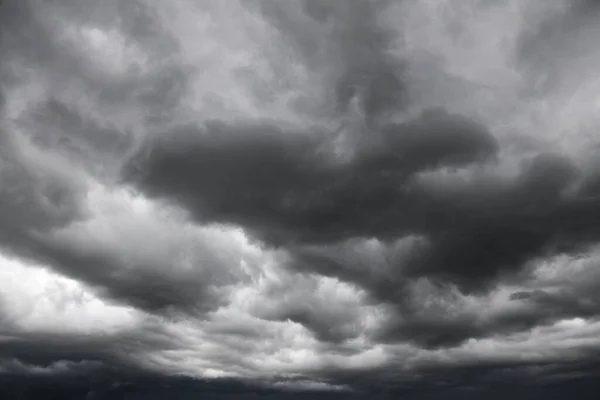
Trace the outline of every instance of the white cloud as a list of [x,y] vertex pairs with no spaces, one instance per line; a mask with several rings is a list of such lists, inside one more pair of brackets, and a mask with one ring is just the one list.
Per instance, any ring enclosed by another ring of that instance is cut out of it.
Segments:
[[14,333],[52,333],[68,335],[96,335],[111,334],[135,327],[142,315],[136,310],[126,306],[110,304],[96,296],[91,290],[75,280],[62,276],[43,266],[25,263],[17,259],[0,254],[0,282],[0,306],[6,326],[12,327]]

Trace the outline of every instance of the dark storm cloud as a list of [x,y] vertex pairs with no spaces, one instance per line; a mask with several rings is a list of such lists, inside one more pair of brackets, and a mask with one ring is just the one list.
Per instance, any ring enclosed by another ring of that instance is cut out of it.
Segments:
[[0,395],[12,399],[38,399],[75,400],[86,399],[101,400],[124,399],[133,400],[192,399],[223,400],[264,398],[273,400],[296,399],[335,399],[362,398],[350,393],[339,393],[328,391],[272,389],[264,386],[231,379],[221,379],[201,380],[185,377],[170,377],[157,374],[105,369],[101,369],[89,374],[82,373],[72,376],[43,376],[25,377],[17,375],[0,376]]
[[[576,190],[579,176],[575,167],[566,158],[544,154],[526,164],[517,179],[491,184],[479,185],[475,182],[442,193],[443,201],[435,193],[437,207],[444,207],[456,217],[452,225],[452,219],[436,221],[417,233],[424,236],[398,255],[390,244],[383,257],[385,268],[377,267],[379,258],[359,257],[345,254],[336,246],[308,247],[294,250],[297,258],[293,268],[335,277],[362,287],[376,300],[393,305],[398,314],[381,333],[380,339],[386,341],[411,341],[426,347],[433,347],[457,345],[470,338],[484,337],[502,332],[507,333],[528,329],[539,324],[551,323],[562,318],[597,316],[600,310],[597,301],[588,295],[578,298],[575,293],[535,296],[529,299],[533,308],[505,315],[483,323],[477,315],[429,314],[419,302],[413,303],[410,296],[411,278],[427,278],[444,286],[444,282],[456,283],[463,291],[481,293],[494,287],[496,280],[518,272],[528,261],[547,255],[583,252],[598,239],[599,232],[595,223],[600,207],[600,200]],[[438,208],[428,210],[431,216],[441,215]],[[594,280],[590,287],[598,287]],[[574,191],[564,194],[569,187]],[[584,292],[589,293],[596,289],[589,289]]]
[[[115,334],[93,335],[42,333],[27,333],[11,334],[0,330],[0,394],[3,398],[96,399],[130,398],[135,399],[194,398],[201,397],[210,399],[253,398],[258,395],[270,396],[274,398],[296,398],[312,394],[327,397],[336,393],[328,390],[314,391],[292,386],[296,378],[275,380],[268,384],[242,379],[195,379],[183,376],[172,376],[167,373],[154,371],[136,363],[133,353],[173,349],[178,347],[177,340],[162,330],[160,325],[149,321],[136,329]],[[274,382],[281,388],[275,389],[268,387]]]
[[210,123],[204,128],[189,128],[168,134],[152,142],[131,162],[125,176],[150,195],[170,199],[190,209],[200,222],[233,222],[255,231],[268,241],[284,245],[291,242],[332,242],[348,236],[385,235],[411,233],[427,222],[421,220],[422,201],[428,201],[418,189],[412,192],[409,179],[415,172],[440,166],[458,166],[485,160],[496,152],[496,141],[482,127],[463,118],[440,111],[430,111],[407,123],[387,126],[385,130],[373,133],[373,144],[359,150],[357,156],[349,162],[335,161],[327,147],[328,134],[288,131],[273,125],[262,124],[236,125],[218,122]]
[[[137,399],[191,399],[199,397],[210,399],[238,399],[243,398],[292,399],[312,398],[321,399],[385,399],[401,397],[411,399],[463,399],[481,396],[492,399],[502,399],[508,397],[519,399],[560,399],[576,390],[579,398],[594,399],[598,388],[597,380],[598,364],[591,362],[559,362],[552,364],[541,364],[533,362],[503,363],[457,367],[451,370],[434,368],[425,369],[417,376],[386,369],[373,368],[353,372],[336,370],[319,371],[321,377],[334,384],[352,384],[354,391],[345,392],[276,388],[271,388],[248,381],[229,379],[200,380],[181,376],[167,376],[129,367],[125,365],[108,365],[100,363],[83,363],[73,364],[71,369],[63,369],[48,373],[36,373],[10,361],[2,361],[0,367],[15,365],[0,376],[0,395],[6,398],[25,399],[47,398],[52,399],[112,399],[116,398]],[[293,383],[294,379],[278,381],[283,384]]]
[[226,388],[247,387],[243,383],[229,380],[214,382],[214,386],[204,381],[185,378],[170,377],[168,373],[158,372],[138,362],[136,354],[145,354],[159,350],[171,350],[177,347],[175,340],[167,334],[157,320],[146,320],[134,328],[114,333],[64,333],[37,331],[33,332],[22,332],[17,327],[3,324],[0,330],[0,397],[13,399],[88,399],[137,398],[127,396],[138,396],[145,399],[154,394],[158,400],[164,398],[170,391],[174,396],[207,393],[213,388],[217,394],[222,390],[228,393]]
[[51,334],[46,334],[42,335],[32,335],[19,337],[11,339],[0,344],[0,358],[10,360],[14,360],[24,365],[28,365],[35,367],[48,368],[51,372],[53,364],[64,362],[71,363],[107,363],[111,364],[115,363],[114,355],[110,356],[111,346],[114,344],[107,338],[64,337],[58,336],[53,338]]
[[482,397],[499,400],[508,398],[523,399],[560,399],[570,395],[579,387],[581,397],[593,399],[599,385],[596,379],[600,367],[596,361],[574,362],[538,363],[530,361],[517,361],[513,362],[480,363],[476,365],[456,366],[452,369],[438,368],[425,368],[418,375],[402,373],[400,368],[395,370],[391,368],[373,368],[368,370],[350,371],[322,371],[322,375],[338,382],[353,382],[358,398],[402,398],[418,400],[433,399],[468,399]]
[[[456,185],[442,186],[427,181],[419,173],[441,167],[458,167],[480,162],[493,163],[497,148],[495,139],[477,124],[441,111],[427,111],[417,119],[398,125],[388,125],[374,135],[370,145],[360,149],[352,161],[335,163],[329,160],[320,135],[286,131],[269,125],[232,126],[222,123],[211,123],[204,128],[168,135],[154,142],[131,165],[139,170],[129,170],[129,178],[148,194],[173,201],[189,209],[199,221],[236,223],[246,227],[268,243],[288,248],[297,257],[292,268],[337,278],[366,289],[373,299],[399,307],[402,323],[385,334],[386,340],[410,340],[428,347],[457,344],[469,338],[486,336],[496,331],[509,332],[529,328],[548,318],[517,314],[483,327],[474,317],[445,321],[413,316],[407,306],[406,290],[412,280],[422,277],[457,284],[463,291],[481,293],[493,287],[497,279],[517,274],[527,262],[541,256],[582,251],[597,240],[600,232],[594,222],[600,211],[600,199],[589,195],[589,184],[580,184],[584,175],[567,157],[544,152],[522,164],[520,172],[514,177],[498,178],[487,176],[456,181]],[[388,258],[385,273],[371,268],[368,257],[360,267],[349,267],[348,260],[335,262],[337,249],[334,243],[354,238],[375,237],[387,241],[415,234],[423,239],[404,254]],[[320,317],[318,311],[289,310],[286,316],[308,327],[324,339],[335,325]],[[345,340],[343,335],[327,339]]]
[[4,112],[4,108],[6,103],[6,100],[4,92],[2,86],[0,86],[0,118],[2,118]]
[[[388,250],[385,255],[372,255],[348,254],[342,258],[338,256],[344,251],[328,249],[305,248],[295,252],[296,258],[292,267],[296,270],[320,274],[340,279],[363,288],[374,302],[387,305],[391,314],[385,322],[372,333],[372,340],[383,343],[412,343],[422,348],[435,349],[457,346],[471,338],[484,338],[502,333],[507,334],[526,330],[541,324],[552,323],[560,319],[583,315],[551,307],[542,308],[532,304],[532,307],[509,311],[493,316],[477,311],[461,311],[460,296],[450,291],[448,286],[442,283],[428,282],[431,286],[424,288],[425,300],[412,292],[416,282],[403,274],[402,266],[394,265],[406,262],[406,254]],[[324,337],[323,333],[334,332],[340,328],[339,320],[328,317],[326,307],[310,309],[310,313],[298,321],[318,337]],[[343,342],[352,337],[352,331],[340,331],[346,334],[328,338],[330,341]],[[379,264],[381,259],[385,259],[383,267]],[[422,246],[416,242],[415,247]]]
[[0,394],[3,398],[28,399],[40,398],[81,399],[96,393],[100,390],[114,390],[134,380],[153,375],[149,372],[137,366],[128,359],[130,352],[147,346],[154,349],[164,344],[151,340],[151,326],[148,332],[131,336],[127,334],[83,335],[72,334],[68,335],[45,333],[15,333],[5,332],[0,343]]
[[[35,258],[52,266],[53,269],[90,286],[104,298],[115,300],[153,313],[168,313],[184,311],[201,314],[223,305],[225,294],[219,291],[223,287],[236,282],[229,271],[221,269],[221,274],[214,273],[209,281],[200,273],[194,275],[178,273],[168,261],[163,264],[158,260],[154,265],[129,263],[125,258],[119,258],[107,253],[86,254],[78,250],[76,246],[69,246],[43,241],[37,244]],[[210,257],[200,261],[197,267],[218,271],[219,261]],[[125,270],[125,265],[129,265],[130,271]]]
[[530,317],[538,324],[565,318],[572,318],[597,319],[600,309],[600,284],[594,272],[598,269],[598,260],[593,257],[586,260],[583,256],[580,260],[574,259],[569,261],[570,266],[582,262],[592,272],[580,275],[575,270],[566,277],[569,283],[568,285],[557,285],[557,278],[551,279],[545,283],[529,290],[514,292],[511,296],[511,301],[520,302],[531,307]]
[[154,349],[174,349],[174,342],[165,332],[158,318],[141,319],[133,328],[126,328],[113,332],[109,330],[97,332],[75,331],[53,329],[26,330],[21,327],[19,323],[7,319],[0,328],[0,333],[2,340],[0,344],[0,357],[17,360],[25,364],[41,366],[47,366],[59,361],[81,362],[85,361],[124,365],[131,361],[129,358],[132,352]]
[[412,233],[426,234],[429,243],[416,251],[405,271],[412,275],[456,279],[467,288],[475,288],[488,279],[503,271],[516,271],[522,263],[537,256],[564,250],[578,250],[598,239],[599,231],[593,222],[599,211],[600,198],[583,196],[575,189],[568,193],[569,187],[575,187],[580,176],[576,168],[567,158],[543,153],[524,165],[519,175],[514,179],[501,179],[495,182],[491,179],[456,182],[457,186],[437,188],[431,184],[422,190],[422,197],[436,206],[422,211],[423,216],[428,215],[433,221]]
[[512,294],[511,299],[524,302],[531,303],[535,306],[535,316],[537,324],[546,318],[556,320],[563,318],[569,318],[580,317],[585,318],[594,317],[599,314],[600,304],[598,297],[590,293],[569,293],[567,292],[551,293],[541,290],[517,292]]
[[599,210],[598,199],[568,190],[579,182],[580,172],[568,158],[550,154],[541,154],[523,165],[516,179],[482,178],[459,182],[455,187],[437,187],[424,181],[415,173],[437,167],[458,166],[488,159],[495,154],[497,146],[493,138],[476,124],[441,112],[426,112],[418,119],[399,125],[388,125],[379,135],[373,133],[374,145],[360,150],[352,162],[333,164],[318,152],[317,137],[295,132],[286,132],[272,126],[230,126],[220,123],[183,133],[154,143],[150,151],[141,155],[136,165],[140,172],[132,178],[140,188],[153,195],[170,199],[190,209],[198,220],[237,223],[257,232],[261,238],[276,244],[297,243],[329,243],[353,237],[377,237],[390,239],[410,234],[426,236],[428,242],[412,255],[410,264],[399,269],[410,276],[431,276],[455,281],[466,289],[477,289],[503,273],[517,271],[524,262],[535,257],[565,249],[574,251],[595,240],[599,232],[592,220]]
[[600,194],[600,160],[595,158],[587,165],[579,186],[579,190],[582,196],[587,197],[598,197]]
[[[487,338],[504,334],[510,334],[527,331],[535,327],[548,326],[564,319],[579,318],[589,319],[598,317],[600,313],[600,304],[594,296],[589,296],[578,298],[575,294],[567,293],[552,294],[540,290],[528,292],[516,292],[511,295],[511,300],[522,302],[526,307],[505,312],[492,317],[483,313],[462,313],[454,311],[451,305],[445,308],[443,313],[431,311],[418,302],[414,302],[408,306],[404,304],[400,306],[394,317],[375,335],[379,341],[389,343],[410,342],[424,348],[433,349],[447,348],[460,345],[469,339]],[[405,304],[411,300],[404,300]]]

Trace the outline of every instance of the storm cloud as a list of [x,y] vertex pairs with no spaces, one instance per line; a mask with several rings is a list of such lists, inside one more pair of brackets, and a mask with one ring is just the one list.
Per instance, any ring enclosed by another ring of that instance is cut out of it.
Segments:
[[508,1],[498,5],[484,0],[404,1],[261,0],[220,2],[122,0],[45,2],[6,0],[0,5],[0,395],[9,398],[114,398],[303,398],[470,398],[474,396],[546,398],[578,390],[592,393],[598,362],[600,322],[600,227],[599,119],[597,114],[598,10],[590,1]]

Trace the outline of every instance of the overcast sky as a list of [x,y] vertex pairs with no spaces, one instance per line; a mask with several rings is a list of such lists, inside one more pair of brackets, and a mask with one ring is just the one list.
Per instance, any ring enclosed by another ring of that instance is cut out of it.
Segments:
[[594,398],[600,367],[600,7],[593,0],[167,0],[3,0],[0,10],[0,395],[1,399],[170,399],[309,398],[506,399]]

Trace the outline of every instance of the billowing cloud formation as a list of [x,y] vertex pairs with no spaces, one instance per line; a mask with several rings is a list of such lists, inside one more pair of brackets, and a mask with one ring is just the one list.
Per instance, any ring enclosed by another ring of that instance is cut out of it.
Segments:
[[[354,235],[395,235],[423,229],[418,217],[406,217],[412,213],[428,212],[419,205],[425,194],[409,180],[416,172],[441,165],[461,165],[494,155],[496,147],[495,139],[476,124],[442,112],[430,111],[404,124],[386,126],[386,132],[379,135],[374,131],[371,145],[365,149],[359,148],[351,160],[336,160],[326,141],[327,133],[316,134],[281,130],[274,126],[263,125],[236,127],[210,122],[204,130],[171,133],[165,139],[166,143],[153,143],[151,149],[140,152],[143,159],[132,165],[140,171],[134,179],[149,193],[176,197],[203,221],[234,222],[259,231],[265,231],[265,236],[276,243],[330,241]],[[369,211],[375,207],[377,213]]]
[[144,1],[3,1],[0,13],[0,394],[11,399],[54,395],[63,398],[155,398],[195,396],[220,399],[265,396],[274,398],[341,397],[469,398],[482,395],[545,396],[590,389],[598,364],[599,310],[600,175],[598,165],[597,61],[598,9],[590,1],[439,1],[331,1],[327,0],[199,2],[180,0],[162,3]]

